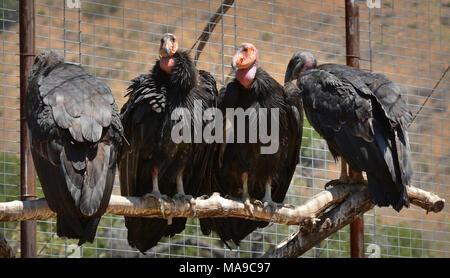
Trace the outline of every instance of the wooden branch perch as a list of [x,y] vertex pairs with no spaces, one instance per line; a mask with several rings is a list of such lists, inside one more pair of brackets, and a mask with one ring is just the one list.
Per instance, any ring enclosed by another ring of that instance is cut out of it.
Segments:
[[[271,222],[289,225],[311,226],[324,211],[347,198],[348,195],[364,189],[361,185],[350,184],[337,186],[319,193],[314,196],[302,206],[294,207],[289,205],[279,206],[273,213],[269,207],[265,208],[255,204],[245,207],[243,202],[226,199],[222,197],[217,193],[206,199],[202,198],[191,199],[190,202],[179,199],[162,200],[151,197],[126,197],[112,194],[107,213],[126,216],[157,218],[169,218],[180,217],[193,218],[234,217]],[[16,201],[0,203],[0,222],[32,220],[41,220],[56,217],[56,213],[50,210],[45,198],[31,201]],[[417,205],[429,211],[438,212],[443,209],[445,201],[436,195],[411,186],[407,191],[412,203]]]
[[359,216],[371,209],[374,205],[370,202],[367,188],[353,195],[348,198],[338,206],[324,214],[313,228],[312,230],[304,229],[299,230],[273,248],[268,250],[262,257],[267,258],[296,258],[303,254],[321,242],[326,238],[352,222]]
[[[107,213],[126,216],[157,218],[165,218],[184,217],[188,218],[233,217],[267,221],[290,225],[297,225],[309,223],[329,207],[343,200],[347,195],[360,189],[360,185],[342,185],[319,193],[303,205],[298,207],[294,207],[287,205],[278,207],[273,213],[269,208],[264,208],[258,205],[253,204],[246,208],[243,202],[226,199],[215,193],[209,198],[205,199],[201,198],[193,199],[189,202],[178,199],[161,200],[150,197],[128,197],[112,195],[107,209]],[[41,220],[56,217],[56,213],[50,210],[45,199],[44,198],[32,201],[15,201],[0,203],[0,222],[32,220]]]
[[[352,222],[358,217],[373,208],[374,205],[369,201],[369,195],[367,187],[363,187],[360,192],[353,194],[339,205],[322,215],[316,225],[311,229],[302,228],[298,231],[273,248],[268,251],[262,256],[268,258],[294,258],[300,256],[331,235]],[[410,186],[407,191],[411,203],[428,211],[439,212],[444,208],[445,201],[434,194],[415,187]]]
[[191,48],[190,50],[192,50],[199,42],[199,44],[196,51],[195,60],[195,65],[196,65],[200,55],[205,46],[209,39],[211,34],[214,30],[218,22],[222,19],[223,15],[227,12],[234,2],[234,0],[224,0],[213,16],[210,18],[207,24],[203,30],[202,33]]

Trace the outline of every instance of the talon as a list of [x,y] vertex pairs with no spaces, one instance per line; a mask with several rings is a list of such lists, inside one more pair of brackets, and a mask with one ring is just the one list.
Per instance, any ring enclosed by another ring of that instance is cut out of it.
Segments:
[[167,196],[162,194],[158,191],[155,192],[149,193],[148,193],[143,196],[145,198],[152,198],[159,202],[160,208],[162,215],[163,218],[165,218],[165,214],[164,209],[165,211],[164,202],[168,200],[168,198]]
[[348,184],[350,183],[350,179],[348,177],[346,178],[341,178],[333,180],[330,181],[325,184],[324,189],[326,190],[328,187],[333,186],[333,187],[337,185],[344,184]]
[[191,198],[189,201],[190,204],[194,212],[193,214],[193,218],[196,218],[197,216],[196,204],[196,200],[195,198]]
[[253,204],[254,202],[254,204],[262,207],[263,206],[263,202],[262,202],[259,200],[254,200]]
[[187,195],[180,193],[176,193],[173,197],[173,199],[178,199],[189,200],[193,198],[193,196],[191,195]]
[[246,200],[245,198],[244,204],[245,208],[250,212],[251,216],[254,216],[254,211],[253,207],[249,198],[247,198]]
[[339,179],[333,180],[330,181],[325,184],[324,189],[326,190],[330,185],[335,186],[341,184],[348,184],[350,181],[350,177],[348,176],[347,165],[347,164],[344,158],[341,157],[340,161],[341,165],[341,173]]
[[271,211],[274,212],[275,212],[278,207],[279,204],[271,200],[264,200],[264,209],[268,207],[270,207]]
[[324,189],[327,190],[327,188],[331,186],[334,186],[339,183],[337,182],[340,180],[332,180],[328,182],[324,185]]

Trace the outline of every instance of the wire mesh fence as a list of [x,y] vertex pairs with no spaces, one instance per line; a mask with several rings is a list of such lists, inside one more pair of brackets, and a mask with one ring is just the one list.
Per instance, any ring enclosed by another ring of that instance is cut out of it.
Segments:
[[[72,4],[79,1],[53,0],[35,0],[36,38],[36,53],[46,47],[61,50],[69,61],[80,63],[109,86],[119,106],[125,102],[124,94],[130,80],[139,74],[149,71],[158,57],[159,39],[163,33],[170,32],[177,35],[181,49],[190,49],[221,2],[216,0],[185,1],[181,0],[129,0],[80,1],[81,9],[73,8]],[[294,52],[301,50],[315,53],[319,63],[329,62],[345,64],[345,18],[344,1],[333,0],[309,1],[271,1],[237,0],[214,29],[196,67],[212,72],[221,88],[232,76],[230,62],[236,48],[242,42],[251,42],[258,48],[260,65],[281,83],[287,63]],[[399,84],[413,114],[419,109],[450,62],[450,1],[381,0],[381,8],[368,9],[365,1],[360,1],[361,49],[361,68],[384,74]],[[165,238],[145,255],[128,246],[123,216],[105,215],[101,220],[94,243],[76,247],[76,241],[57,238],[55,219],[38,221],[37,246],[38,257],[258,257],[299,228],[274,223],[251,234],[234,250],[227,249],[215,234],[206,237],[201,233],[197,219],[190,219],[184,232],[171,238]],[[450,236],[449,209],[447,205],[440,214],[426,214],[423,210],[412,207],[397,213],[391,208],[376,208],[365,214],[365,238],[366,256],[374,255],[378,249],[382,257],[450,257]],[[0,0],[1,65],[0,118],[0,202],[19,199],[20,168],[19,163],[19,56],[18,0]],[[414,171],[412,185],[438,194],[445,199],[449,200],[450,186],[445,183],[450,176],[449,77],[445,77],[409,129]],[[331,156],[324,142],[305,121],[300,162],[284,203],[298,205],[322,190],[326,181],[339,177],[339,167]],[[303,257],[349,257],[349,230],[347,226],[307,252]],[[0,231],[20,255],[19,222],[0,223]],[[113,194],[120,194],[117,176]],[[42,190],[38,187],[38,197],[43,197]]]

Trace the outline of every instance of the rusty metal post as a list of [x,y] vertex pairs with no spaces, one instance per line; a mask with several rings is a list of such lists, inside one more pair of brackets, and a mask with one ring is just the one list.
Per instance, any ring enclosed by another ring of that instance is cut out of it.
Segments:
[[[359,8],[357,1],[353,0],[346,0],[345,3],[346,43],[346,61],[347,65],[357,68],[359,68],[360,51]],[[350,224],[350,240],[351,258],[364,258],[364,224],[363,215]],[[353,176],[354,174],[353,170],[349,168],[349,175]]]
[[[35,50],[35,37],[34,4],[34,0],[20,0],[19,7],[20,39],[20,159],[21,179],[20,192],[22,201],[36,199],[36,176],[32,158],[29,145],[29,134],[26,121],[25,103],[27,88],[27,78],[34,62]],[[21,221],[21,258],[36,257],[36,221]]]

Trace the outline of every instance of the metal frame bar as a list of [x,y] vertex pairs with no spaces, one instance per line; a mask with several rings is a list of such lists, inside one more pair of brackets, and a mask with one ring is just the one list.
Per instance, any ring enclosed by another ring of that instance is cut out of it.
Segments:
[[[346,61],[347,65],[357,68],[359,68],[360,52],[360,39],[359,16],[359,6],[356,0],[345,0],[345,16],[346,38]],[[364,222],[363,215],[350,224],[350,249],[352,258],[364,258]],[[354,173],[353,170],[349,168],[349,175],[353,177]]]
[[[36,199],[36,176],[33,162],[29,145],[29,134],[26,119],[26,106],[25,101],[27,89],[27,81],[28,75],[33,65],[35,53],[35,13],[33,0],[20,0],[19,7],[20,41],[20,173],[20,192],[22,201],[27,201]],[[20,235],[21,241],[21,258],[36,257],[36,221],[21,221],[21,231]]]

